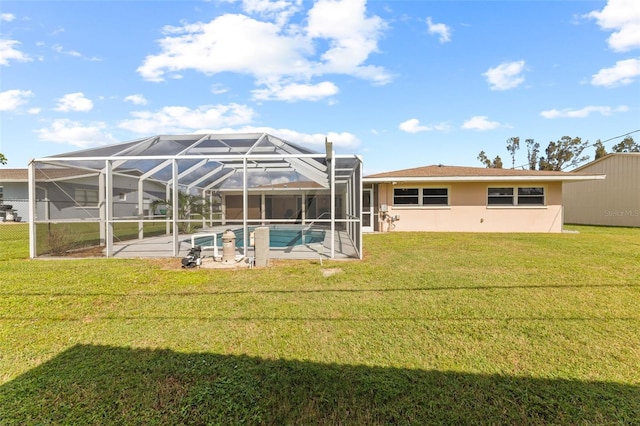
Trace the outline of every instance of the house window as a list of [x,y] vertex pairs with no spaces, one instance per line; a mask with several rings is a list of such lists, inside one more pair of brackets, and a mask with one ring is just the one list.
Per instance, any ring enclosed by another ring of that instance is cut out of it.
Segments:
[[4,187],[0,186],[0,204],[3,200],[3,188]]
[[422,205],[448,205],[448,188],[423,188],[422,199]]
[[75,189],[75,199],[76,205],[87,207],[98,207],[98,190],[80,189]]
[[411,205],[418,206],[448,206],[448,188],[394,188],[394,205],[401,206]]
[[497,188],[488,188],[488,196],[487,205],[515,205],[514,200],[514,188],[502,187]]
[[394,205],[419,205],[419,188],[394,188]]
[[544,187],[519,187],[515,188],[511,187],[490,187],[488,190],[487,205],[492,206],[545,206]]
[[545,205],[544,196],[544,187],[522,187],[518,189],[518,205]]

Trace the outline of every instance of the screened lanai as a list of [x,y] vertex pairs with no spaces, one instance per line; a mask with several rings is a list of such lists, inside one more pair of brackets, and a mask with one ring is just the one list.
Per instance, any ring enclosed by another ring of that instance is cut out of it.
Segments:
[[67,255],[99,251],[107,257],[155,257],[180,256],[207,234],[220,246],[220,232],[231,229],[236,235],[236,245],[239,256],[250,256],[253,229],[266,226],[277,231],[285,241],[273,241],[270,249],[280,257],[305,257],[309,252],[331,257],[362,257],[361,223],[362,161],[357,155],[336,155],[331,142],[325,142],[325,152],[320,153],[265,133],[162,135],[32,160],[29,167],[30,231],[30,254],[32,258],[49,255]]

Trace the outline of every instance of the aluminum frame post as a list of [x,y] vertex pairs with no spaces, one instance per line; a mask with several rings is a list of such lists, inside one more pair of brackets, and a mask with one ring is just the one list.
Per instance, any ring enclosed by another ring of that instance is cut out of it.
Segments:
[[28,188],[29,228],[29,254],[32,259],[37,256],[36,241],[36,216],[37,212],[36,199],[35,165],[33,160],[29,163],[28,172]]

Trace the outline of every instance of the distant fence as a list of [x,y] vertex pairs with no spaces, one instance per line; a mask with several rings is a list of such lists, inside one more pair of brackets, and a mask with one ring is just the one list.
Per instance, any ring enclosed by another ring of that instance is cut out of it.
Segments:
[[5,199],[0,200],[0,223],[9,222],[28,222],[28,208],[29,204],[28,199]]
[[28,238],[28,230],[27,223],[28,219],[27,215],[28,211],[28,199],[6,199],[0,200],[0,242],[5,241],[14,241]]

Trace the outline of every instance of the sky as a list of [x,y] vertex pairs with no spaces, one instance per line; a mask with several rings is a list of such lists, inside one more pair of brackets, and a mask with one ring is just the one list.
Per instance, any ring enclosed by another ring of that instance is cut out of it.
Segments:
[[[325,138],[333,142],[337,154],[357,154],[363,157],[365,174],[438,164],[483,167],[477,157],[482,149],[491,158],[499,154],[507,167],[513,164],[505,145],[508,138],[533,139],[543,147],[567,135],[594,143],[599,138],[609,150],[628,133],[640,142],[640,0],[576,1],[548,1],[256,0],[162,1],[158,0],[64,1],[0,1],[0,151],[8,160],[6,167],[26,167],[31,159],[163,134],[234,132],[266,132],[323,153]],[[524,141],[515,158],[515,167],[528,164]]]

